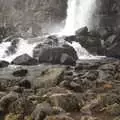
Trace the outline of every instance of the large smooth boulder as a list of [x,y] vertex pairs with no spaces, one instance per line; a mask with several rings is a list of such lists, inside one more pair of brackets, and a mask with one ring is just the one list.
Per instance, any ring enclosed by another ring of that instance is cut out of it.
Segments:
[[68,45],[65,45],[61,47],[55,46],[57,47],[47,46],[43,46],[37,45],[33,52],[33,54],[34,58],[39,59],[39,63],[45,63],[60,64],[71,65],[75,64],[75,63],[78,58],[75,49]]
[[37,65],[38,64],[37,60],[33,58],[26,54],[22,54],[24,55],[19,56],[12,61],[11,63],[17,65]]
[[4,61],[0,61],[0,68],[8,67],[9,63],[10,62]]

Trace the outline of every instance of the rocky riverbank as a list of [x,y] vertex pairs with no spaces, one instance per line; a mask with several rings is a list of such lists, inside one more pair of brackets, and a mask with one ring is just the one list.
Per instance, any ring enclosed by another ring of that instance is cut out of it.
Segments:
[[116,59],[110,58],[105,58],[100,60],[79,60],[76,64],[72,66],[67,65],[57,65],[43,64],[31,66],[11,66],[0,69],[0,120],[109,120],[120,120],[120,95],[119,97],[120,89],[120,61]]

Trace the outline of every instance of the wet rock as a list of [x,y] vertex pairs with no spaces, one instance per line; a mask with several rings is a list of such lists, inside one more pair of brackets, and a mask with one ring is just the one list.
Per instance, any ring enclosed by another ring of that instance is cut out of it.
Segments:
[[89,36],[85,39],[77,38],[77,42],[78,40],[80,44],[90,53],[94,55],[104,55],[104,49],[102,48],[101,39],[96,37],[90,36]]
[[48,116],[44,119],[47,120],[74,120],[74,119],[66,115],[57,115],[55,116]]
[[74,41],[76,41],[76,36],[72,35],[73,36],[69,36],[65,37],[65,41],[67,41],[71,43]]
[[[53,43],[49,45],[58,45],[58,40],[57,36],[53,35],[49,36],[48,37],[48,41],[50,41]],[[53,41],[51,41],[51,40],[52,40]]]
[[101,37],[100,33],[96,30],[93,30],[89,31],[89,36],[94,37],[100,38]]
[[75,111],[73,112],[78,111],[79,111],[79,103],[74,95],[70,94],[54,94],[50,96],[49,99],[49,100],[52,105],[60,107],[64,109],[65,111],[70,112]]
[[9,63],[10,62],[4,61],[0,61],[0,68],[8,67]]
[[37,65],[38,64],[37,60],[33,58],[26,54],[22,54],[24,55],[19,56],[12,61],[11,63],[17,65]]
[[13,74],[13,76],[18,77],[23,77],[27,75],[28,71],[29,70],[24,69],[18,70],[17,70],[11,74]]
[[67,76],[71,75],[72,76],[73,75],[73,71],[66,71],[65,70],[64,75],[69,75]]
[[105,71],[114,71],[115,73],[116,69],[116,65],[109,63],[111,64],[105,64],[100,66],[99,69]]
[[83,91],[81,85],[73,81],[72,81],[69,86],[69,90],[70,89],[76,92],[80,92]]
[[83,78],[87,78],[87,79],[92,81],[96,80],[99,74],[98,71],[90,71],[86,73],[81,77]]
[[30,81],[26,80],[21,80],[23,81],[20,81],[18,85],[21,87],[23,87],[27,89],[30,89],[31,88],[31,84]]
[[114,40],[116,37],[116,35],[114,34],[112,35],[111,35],[106,39],[104,45],[106,46],[104,47],[109,47],[113,44]]
[[64,80],[71,81],[73,80],[73,76],[69,75],[64,75]]
[[113,32],[113,31],[110,30],[104,27],[100,27],[102,28],[98,28],[97,30],[101,37],[101,39],[105,40],[114,33]]
[[33,54],[34,58],[39,59],[39,63],[45,63],[60,64],[65,64],[69,65],[68,64],[70,65],[75,63],[75,62],[78,58],[76,52],[72,47],[68,45],[64,45],[63,47],[55,46],[56,47],[46,46],[42,46],[40,47],[36,46],[33,52]]
[[83,35],[87,36],[88,34],[88,28],[86,27],[85,27],[78,29],[76,32],[76,36],[80,36]]
[[88,61],[86,62],[82,61],[84,62],[77,63],[75,67],[76,72],[77,71],[85,69],[84,70],[86,69],[91,70],[89,69],[93,70],[91,69],[97,69],[100,65],[99,61],[98,63],[94,61],[95,62]]
[[61,58],[60,63],[66,65],[75,65],[76,61],[77,60],[75,60],[70,56],[66,54],[62,54]]

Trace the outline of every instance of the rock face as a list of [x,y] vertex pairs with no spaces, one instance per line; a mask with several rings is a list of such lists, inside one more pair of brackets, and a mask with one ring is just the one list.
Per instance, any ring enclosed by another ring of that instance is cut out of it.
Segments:
[[102,27],[110,29],[115,29],[113,30],[120,28],[120,21],[119,23],[120,19],[120,2],[117,0],[104,0],[106,1],[102,0],[96,0],[96,7],[97,5],[96,11],[93,18],[93,25],[96,27],[100,28]]
[[116,34],[118,33],[114,34],[114,33],[108,37],[105,41],[106,55],[108,56],[120,58],[120,52],[119,54],[120,48],[120,41],[119,36],[120,38],[120,33]]
[[0,0],[0,19],[0,26],[7,25],[7,26],[10,25],[16,27],[19,32],[23,32],[32,31],[30,32],[34,35],[37,35],[41,33],[42,32],[50,32],[48,31],[56,28],[54,27],[58,24],[59,24],[65,19],[66,15],[67,1],[65,0],[29,0],[3,0],[5,1]]

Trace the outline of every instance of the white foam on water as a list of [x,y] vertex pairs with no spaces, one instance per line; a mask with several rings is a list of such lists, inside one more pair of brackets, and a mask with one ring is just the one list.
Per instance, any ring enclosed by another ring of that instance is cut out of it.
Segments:
[[[7,55],[5,51],[6,51],[11,44],[10,42],[7,42],[0,44],[1,47],[5,46],[3,47],[5,47],[2,51],[2,55],[0,57],[1,60],[5,60],[10,62],[17,57],[21,55],[26,54],[30,55],[32,58],[33,52],[33,50],[36,45],[35,43],[33,44],[29,44],[28,41],[21,38],[18,39],[20,39],[18,45],[16,46],[18,46],[16,51],[15,54],[11,55]],[[1,49],[0,47],[0,51],[1,53]]]
[[5,50],[6,52],[7,48],[12,44],[9,42],[2,42],[0,45],[0,59],[2,59],[6,57]]
[[96,56],[92,55],[84,48],[77,42],[74,41],[71,43],[68,42],[68,44],[74,48],[76,52],[79,59],[84,59],[82,60],[87,59],[100,59],[106,57],[104,56]]

